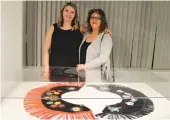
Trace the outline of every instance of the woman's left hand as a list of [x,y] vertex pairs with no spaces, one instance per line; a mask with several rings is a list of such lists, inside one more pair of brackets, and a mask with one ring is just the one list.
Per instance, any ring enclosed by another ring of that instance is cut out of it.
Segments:
[[112,35],[112,31],[111,33],[110,29],[106,28],[104,31],[105,33],[110,35],[111,37]]
[[86,33],[88,30],[87,26],[81,25],[80,26],[80,30],[82,34]]
[[76,69],[77,71],[78,72],[84,70],[85,70],[85,65],[83,64],[78,64]]

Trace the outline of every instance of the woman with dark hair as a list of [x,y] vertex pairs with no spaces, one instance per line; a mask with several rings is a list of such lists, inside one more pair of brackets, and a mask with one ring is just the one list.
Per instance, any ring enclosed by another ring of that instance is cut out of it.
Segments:
[[[65,69],[59,69],[59,67],[76,67],[76,66],[78,63],[78,52],[79,46],[83,38],[83,36],[82,34],[86,31],[87,31],[85,27],[80,25],[78,21],[78,19],[77,8],[75,4],[71,2],[67,2],[61,10],[60,12],[60,16],[58,20],[58,23],[56,23],[52,25],[51,26],[47,32],[46,37],[44,43],[44,79],[46,80],[57,81],[57,79],[55,78],[58,73],[63,73],[64,70],[67,70]],[[76,69],[75,72],[76,74]]]
[[113,73],[110,62],[110,56],[112,49],[112,39],[109,35],[104,33],[104,31],[107,27],[107,22],[105,14],[102,9],[93,9],[89,11],[87,20],[88,28],[88,32],[84,37],[82,42],[79,48],[79,63],[77,66],[77,70],[78,72],[83,71],[85,71],[85,75],[86,81],[87,81],[91,82],[95,80],[96,81],[106,80],[113,81]]

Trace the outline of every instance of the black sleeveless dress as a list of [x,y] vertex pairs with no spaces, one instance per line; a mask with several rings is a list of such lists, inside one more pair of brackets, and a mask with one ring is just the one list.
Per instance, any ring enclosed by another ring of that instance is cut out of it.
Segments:
[[52,36],[51,47],[51,52],[49,58],[49,63],[50,67],[76,67],[76,65],[78,64],[78,60],[79,52],[78,54],[79,48],[79,47],[83,38],[83,36],[80,31],[81,30],[64,30],[58,27],[56,23],[52,25],[54,25],[54,31]]
[[[54,27],[54,31],[52,35],[51,43],[51,47],[49,56],[49,60],[50,72],[51,72],[50,76],[50,80],[54,82],[55,81],[62,81],[67,80],[64,82],[67,82],[69,76],[71,76],[77,79],[77,72],[74,72],[76,75],[70,73],[70,74],[65,72],[68,68],[72,67],[76,68],[77,64],[79,64],[79,47],[83,38],[83,36],[80,30],[64,30],[58,27],[57,24],[58,23],[53,24]],[[68,80],[72,81],[74,80],[72,79],[71,78]],[[76,71],[76,69],[74,70]]]

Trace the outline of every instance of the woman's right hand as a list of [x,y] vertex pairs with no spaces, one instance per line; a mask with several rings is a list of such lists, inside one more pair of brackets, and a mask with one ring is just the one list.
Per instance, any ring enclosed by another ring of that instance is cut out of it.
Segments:
[[43,75],[43,77],[45,81],[49,80],[50,76],[50,73],[48,68],[45,68]]
[[50,73],[48,72],[44,72],[44,75],[43,76],[45,81],[49,80]]

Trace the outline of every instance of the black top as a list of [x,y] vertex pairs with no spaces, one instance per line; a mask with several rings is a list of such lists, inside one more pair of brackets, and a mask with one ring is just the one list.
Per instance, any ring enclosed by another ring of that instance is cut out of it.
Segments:
[[85,64],[86,60],[86,53],[88,46],[92,43],[90,42],[86,42],[86,41],[82,44],[80,54],[80,64]]
[[76,67],[77,63],[78,65],[78,60],[79,52],[78,54],[80,44],[83,38],[83,36],[80,31],[81,30],[64,30],[58,27],[56,22],[54,25],[53,23],[54,29],[54,31],[52,35],[51,47],[51,51],[49,57],[49,64],[50,66],[67,67]]

